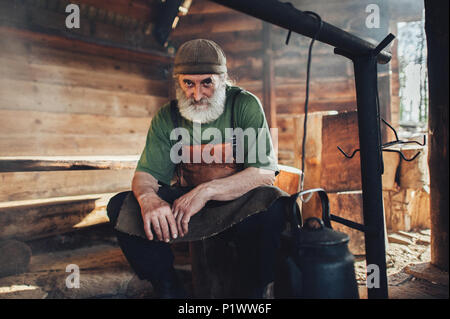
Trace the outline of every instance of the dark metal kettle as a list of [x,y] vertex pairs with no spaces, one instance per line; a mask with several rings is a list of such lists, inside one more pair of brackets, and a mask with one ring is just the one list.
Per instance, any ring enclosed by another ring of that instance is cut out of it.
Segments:
[[296,194],[291,197],[292,203],[292,212],[290,222],[291,229],[283,238],[279,257],[277,261],[277,271],[274,288],[275,298],[289,298],[330,299],[334,298],[345,299],[359,299],[358,289],[354,269],[354,257],[348,249],[349,236],[344,233],[333,230],[329,227],[325,227],[323,221],[319,218],[314,217],[306,220],[301,228],[301,218],[296,200],[300,196],[310,193],[317,192],[321,198],[323,214],[327,214],[329,208],[328,197],[323,189],[315,189]]

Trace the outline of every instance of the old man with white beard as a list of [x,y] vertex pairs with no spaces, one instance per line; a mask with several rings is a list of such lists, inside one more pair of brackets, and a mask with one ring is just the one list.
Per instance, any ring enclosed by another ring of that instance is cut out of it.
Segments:
[[274,280],[275,256],[280,243],[280,235],[284,225],[284,215],[282,199],[287,194],[272,186],[278,170],[268,126],[261,104],[256,96],[230,83],[228,79],[225,54],[217,44],[210,40],[199,39],[186,42],[179,48],[175,57],[173,73],[177,98],[163,106],[153,118],[148,133],[145,147],[140,157],[132,183],[132,191],[121,193],[112,198],[107,208],[109,217],[115,228],[119,244],[131,266],[140,278],[150,280],[159,298],[187,298],[183,285],[177,277],[173,265],[174,256],[169,245],[174,242],[206,240],[218,234],[225,235],[235,244],[240,265],[236,273],[236,297],[251,298],[261,298],[267,285]]

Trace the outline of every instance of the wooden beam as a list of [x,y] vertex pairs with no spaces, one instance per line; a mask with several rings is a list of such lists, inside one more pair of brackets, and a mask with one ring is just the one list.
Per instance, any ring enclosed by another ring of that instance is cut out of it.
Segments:
[[165,63],[169,64],[173,62],[173,57],[153,50],[146,50],[123,46],[105,43],[99,44],[87,39],[80,39],[64,37],[59,35],[36,32],[24,29],[19,29],[7,26],[0,26],[0,36],[10,36],[51,47],[68,50],[74,52],[78,52],[101,56],[111,57],[122,60],[129,60],[144,63]]
[[27,159],[21,158],[14,158],[0,157],[0,172],[19,172],[42,171],[54,171],[77,170],[109,170],[132,169],[136,168],[137,161],[139,156],[126,156],[128,157],[109,159],[106,158],[102,159],[93,159],[88,157],[85,159],[58,158],[52,159],[51,157],[38,159],[39,158],[31,158]]
[[429,145],[430,187],[431,221],[431,263],[436,266],[448,272],[449,266],[449,149],[449,80],[448,76],[449,64],[449,22],[448,17],[449,1],[435,1],[425,0],[425,28],[427,39],[428,56],[427,60],[429,80],[429,130],[430,134]]

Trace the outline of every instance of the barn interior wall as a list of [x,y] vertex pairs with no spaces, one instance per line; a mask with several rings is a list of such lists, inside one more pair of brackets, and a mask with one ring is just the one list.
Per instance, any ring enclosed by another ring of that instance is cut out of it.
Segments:
[[[51,35],[64,15],[57,7],[63,7],[64,1],[1,1],[0,49],[0,156],[52,157],[57,156],[138,156],[142,150],[147,130],[153,114],[169,99],[169,61],[164,49],[145,35],[156,16],[156,1],[115,1],[113,5],[106,1],[78,0],[90,27],[81,30],[70,40],[60,40],[65,34]],[[194,0],[188,14],[182,17],[169,39],[170,46],[177,48],[182,42],[195,38],[209,38],[220,44],[227,54],[229,73],[235,83],[258,96],[265,106],[265,111],[275,108],[275,119],[270,123],[278,128],[278,155],[280,163],[300,168],[307,53],[310,39],[293,33],[289,45],[285,45],[287,31],[275,26],[268,27],[262,21],[205,0]],[[333,47],[317,42],[313,49],[309,106],[310,114],[306,147],[306,188],[323,187],[329,192],[333,208],[342,215],[360,222],[362,214],[359,155],[348,161],[336,149],[337,144],[348,152],[358,147],[355,89],[352,62],[333,53]],[[0,173],[0,202],[6,202],[98,193],[113,193],[130,188],[132,169],[124,170],[57,172],[26,172]],[[298,0],[291,3],[299,9],[316,11],[326,21],[354,34],[381,41],[393,27],[392,21],[412,14],[399,9],[406,1],[393,8],[388,1],[345,1],[341,2]],[[380,99],[383,113],[396,125],[395,104],[396,92],[395,57],[392,63],[379,68]],[[371,29],[366,26],[366,6],[372,2],[380,6],[380,28]],[[152,50],[159,59],[148,59],[125,48]],[[304,208],[305,216],[317,214],[318,204],[313,202]],[[87,39],[92,39],[106,49],[95,51]],[[46,31],[32,35],[18,31],[32,28]],[[272,71],[267,75],[266,64],[268,51],[271,55]],[[108,47],[113,43],[125,50],[118,53]],[[395,172],[387,177],[386,185],[395,179]],[[31,10],[32,22],[24,21]],[[48,22],[35,12],[47,14]],[[268,110],[266,103],[269,95],[272,100]],[[357,244],[355,249],[362,253],[362,246]],[[270,48],[264,40],[270,38]],[[95,14],[88,15],[93,6]]]

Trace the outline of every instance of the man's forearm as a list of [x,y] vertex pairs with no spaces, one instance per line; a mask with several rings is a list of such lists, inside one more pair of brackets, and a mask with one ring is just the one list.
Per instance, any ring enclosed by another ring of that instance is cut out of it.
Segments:
[[254,167],[249,167],[242,171],[225,178],[218,179],[202,184],[202,186],[207,193],[209,200],[216,200],[223,201],[236,199],[251,190],[257,187],[267,185],[273,185],[275,178],[275,172]]
[[132,190],[136,198],[140,204],[143,199],[147,197],[151,197],[158,198],[157,192],[159,187],[158,182],[151,174],[143,172],[136,172],[133,178],[132,183]]

